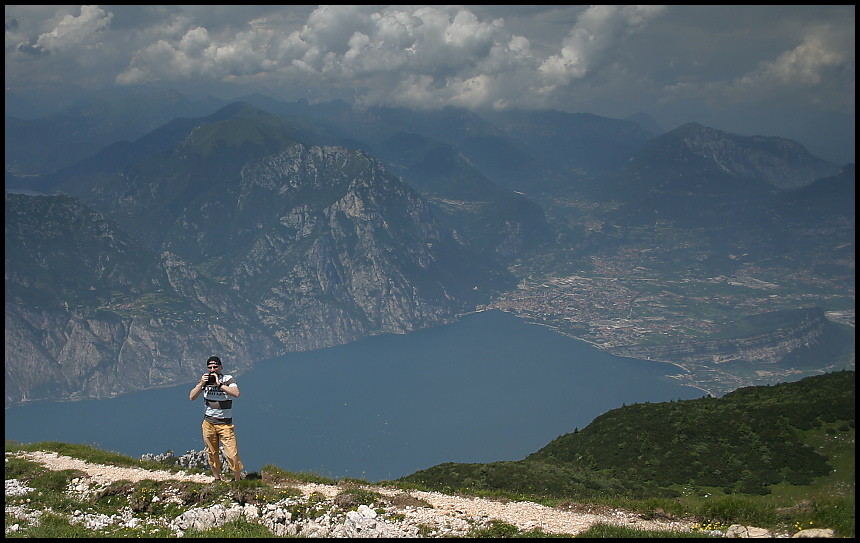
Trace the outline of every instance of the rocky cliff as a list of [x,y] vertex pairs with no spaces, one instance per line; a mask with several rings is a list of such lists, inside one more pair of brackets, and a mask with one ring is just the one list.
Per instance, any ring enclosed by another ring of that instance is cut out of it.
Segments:
[[129,391],[164,386],[192,380],[201,370],[201,361],[214,352],[227,354],[231,369],[239,371],[249,368],[253,361],[275,355],[284,348],[256,318],[245,300],[204,276],[174,254],[165,252],[160,255],[139,246],[113,222],[68,196],[32,196],[8,193],[5,198],[5,406],[28,401],[111,397]]
[[476,261],[467,249],[436,221],[427,203],[406,185],[388,173],[382,165],[365,154],[340,148],[295,146],[251,163],[242,168],[236,214],[253,213],[256,231],[246,243],[212,266],[215,274],[227,277],[229,286],[254,303],[264,323],[288,346],[301,350],[330,346],[362,337],[372,332],[402,332],[445,321],[479,297],[492,279],[492,269]]
[[[375,333],[400,333],[449,321],[516,283],[504,265],[524,276],[570,275],[595,266],[619,277],[653,267],[654,274],[730,275],[740,266],[774,265],[781,270],[801,270],[817,293],[833,277],[840,297],[853,295],[854,239],[853,166],[827,182],[809,181],[835,169],[786,139],[735,136],[692,124],[648,141],[632,124],[565,115],[508,117],[500,131],[471,113],[453,110],[418,115],[382,110],[347,115],[340,109],[317,119],[330,128],[318,132],[319,122],[275,116],[238,102],[204,118],[179,117],[133,142],[118,142],[67,168],[25,183],[28,189],[54,191],[53,197],[6,194],[6,401],[108,396],[123,391],[182,382],[193,377],[192,367],[215,351],[237,370],[279,353],[335,346]],[[706,342],[620,348],[617,354],[677,362],[696,360],[725,367],[742,359],[777,365],[793,345],[825,345],[813,319],[806,325]],[[557,173],[581,169],[619,173],[597,183]],[[565,154],[566,159],[551,167],[532,155],[544,158]],[[145,376],[130,366],[132,354],[139,366],[155,368]],[[528,197],[533,191],[545,195],[540,206]]]
[[104,311],[90,315],[77,312],[43,308],[30,308],[8,302],[5,306],[5,403],[7,407],[29,401],[61,401],[92,398],[107,398],[138,390],[163,387],[192,381],[202,373],[202,361],[212,353],[228,353],[224,358],[233,372],[240,373],[252,367],[254,361],[275,355],[281,346],[263,330],[238,327],[231,323],[194,323],[172,316],[147,316],[123,317],[114,312]]
[[309,145],[295,141],[289,125],[241,106],[195,125],[172,126],[173,147],[163,143],[152,152],[132,146],[125,160],[96,158],[57,177],[62,190],[76,197],[6,195],[6,406],[25,401],[108,397],[124,392],[191,381],[208,355],[218,353],[232,372],[241,372],[257,361],[284,353],[339,345],[375,333],[398,333],[446,322],[512,282],[504,268],[479,258],[468,241],[437,222],[428,203],[369,154],[340,147]]

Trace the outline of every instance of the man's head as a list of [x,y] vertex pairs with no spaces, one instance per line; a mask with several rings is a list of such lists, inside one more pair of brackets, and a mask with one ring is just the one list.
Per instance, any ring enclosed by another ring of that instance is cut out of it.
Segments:
[[210,372],[220,373],[222,368],[222,364],[220,358],[216,356],[210,356],[207,362],[207,367]]

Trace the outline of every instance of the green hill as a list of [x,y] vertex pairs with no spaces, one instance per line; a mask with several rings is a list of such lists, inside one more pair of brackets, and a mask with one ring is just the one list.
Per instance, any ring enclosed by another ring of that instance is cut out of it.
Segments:
[[[445,463],[411,474],[400,481],[437,489],[520,493],[552,497],[581,498],[620,496],[638,498],[679,496],[683,489],[691,487],[729,494],[769,494],[774,485],[809,485],[826,477],[837,477],[854,487],[854,371],[842,371],[777,385],[739,389],[722,397],[625,406],[595,418],[586,428],[561,436],[523,460],[477,464]],[[843,461],[850,450],[850,462]]]

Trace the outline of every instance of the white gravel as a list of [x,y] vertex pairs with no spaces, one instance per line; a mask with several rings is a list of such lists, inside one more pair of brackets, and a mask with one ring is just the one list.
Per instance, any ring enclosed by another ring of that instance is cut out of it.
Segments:
[[[522,530],[532,530],[538,528],[548,533],[578,534],[598,523],[618,525],[639,529],[689,532],[692,526],[690,521],[664,520],[645,520],[634,513],[618,510],[602,510],[598,512],[588,512],[553,508],[526,501],[507,501],[455,496],[434,492],[408,491],[409,495],[429,503],[432,507],[407,507],[402,510],[409,516],[432,521],[436,524],[459,524],[468,519],[486,518],[500,520],[516,526]],[[21,457],[41,463],[53,470],[74,469],[85,472],[98,484],[105,485],[117,480],[128,480],[134,482],[146,479],[155,480],[179,480],[208,483],[214,480],[211,476],[200,474],[186,474],[93,464],[52,452],[18,452]],[[344,489],[335,485],[305,484],[298,486],[306,496],[316,491],[328,497],[334,497]],[[392,497],[405,491],[397,489],[388,489],[372,486],[370,490]]]

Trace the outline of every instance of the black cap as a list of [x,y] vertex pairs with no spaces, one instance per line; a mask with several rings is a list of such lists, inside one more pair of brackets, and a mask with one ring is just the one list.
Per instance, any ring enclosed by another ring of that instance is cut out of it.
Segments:
[[207,361],[207,365],[210,362],[214,361],[215,362],[219,365],[221,365],[221,359],[217,356],[210,356]]

